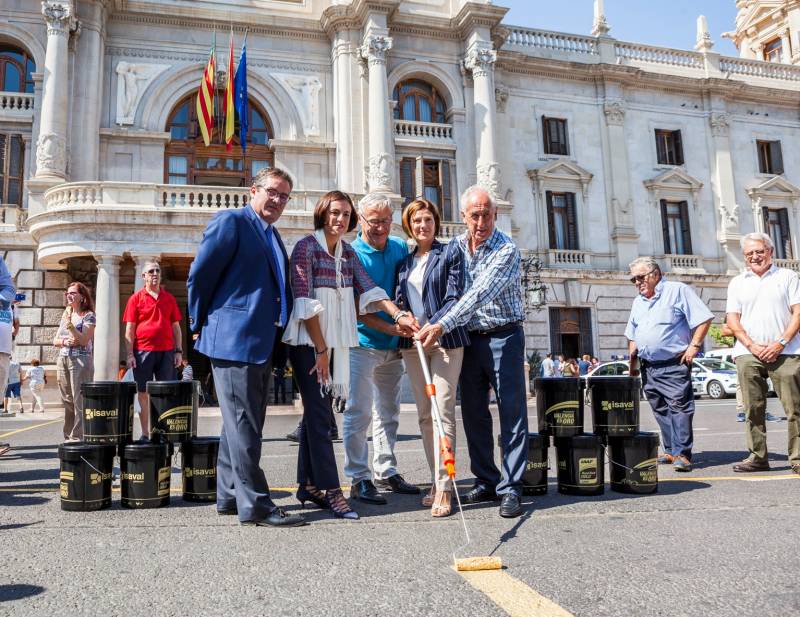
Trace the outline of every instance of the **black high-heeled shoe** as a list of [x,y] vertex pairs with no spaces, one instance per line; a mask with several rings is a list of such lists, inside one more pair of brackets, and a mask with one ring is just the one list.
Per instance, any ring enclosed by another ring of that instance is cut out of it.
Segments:
[[351,509],[340,488],[330,489],[325,492],[325,499],[331,511],[336,518],[341,518],[351,520],[355,520],[359,519],[359,515],[355,511]]
[[320,490],[314,487],[300,486],[296,492],[296,496],[304,509],[306,501],[310,501],[318,507],[322,509],[329,509],[329,504],[324,493]]

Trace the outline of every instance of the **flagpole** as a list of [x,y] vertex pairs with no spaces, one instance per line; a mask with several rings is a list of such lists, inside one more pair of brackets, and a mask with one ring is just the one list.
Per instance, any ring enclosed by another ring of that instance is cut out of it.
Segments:
[[[217,90],[217,85],[216,81],[218,68],[217,60],[216,41],[216,25],[214,22],[213,29],[213,55],[214,73],[213,77],[214,91],[213,102],[214,108],[213,112],[214,116],[214,126],[212,130],[218,126],[218,114],[216,90]],[[213,143],[213,132],[211,142]],[[217,130],[218,136],[220,132]]]

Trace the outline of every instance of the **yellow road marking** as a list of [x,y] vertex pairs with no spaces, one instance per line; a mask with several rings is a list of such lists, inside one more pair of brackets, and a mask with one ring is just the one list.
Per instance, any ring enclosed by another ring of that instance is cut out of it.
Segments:
[[695,482],[718,481],[764,481],[777,480],[800,479],[800,475],[792,473],[791,474],[771,475],[752,475],[730,476],[718,476],[682,478],[677,477],[673,478],[659,478],[659,482],[678,482],[682,481]]
[[46,426],[63,421],[62,419],[57,419],[27,427],[0,434],[0,438],[4,438],[16,434],[27,431]]
[[574,617],[573,614],[537,592],[521,581],[501,570],[490,571],[462,571],[458,572],[470,585],[485,595],[511,617]]
[[[17,493],[28,492],[32,493],[43,492],[55,492],[60,490],[59,485],[43,485],[40,487],[0,487],[0,492],[13,492]],[[271,488],[270,491],[296,492],[298,488],[294,487],[292,488]],[[182,494],[182,488],[171,487],[171,493],[176,494]],[[112,488],[112,492],[116,493],[120,493],[120,488]]]

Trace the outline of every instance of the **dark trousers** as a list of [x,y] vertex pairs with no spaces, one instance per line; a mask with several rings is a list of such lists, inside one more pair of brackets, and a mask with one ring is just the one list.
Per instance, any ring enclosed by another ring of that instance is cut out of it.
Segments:
[[[480,485],[496,489],[498,495],[511,492],[521,495],[522,478],[527,462],[527,441],[528,427],[524,375],[524,331],[520,326],[497,334],[483,335],[470,332],[471,344],[465,347],[460,379],[462,417],[471,461],[471,470]],[[494,460],[493,423],[489,408],[489,389],[494,388],[499,409],[500,435],[503,452],[502,471],[498,470]]]
[[693,416],[695,409],[690,367],[684,364],[674,364],[666,366],[643,366],[642,377],[644,393],[653,411],[661,432],[662,446],[665,453],[675,456],[683,455],[691,461],[693,442]]
[[217,509],[231,509],[236,506],[240,521],[256,520],[265,517],[277,507],[270,498],[268,485],[263,471],[260,467],[262,444],[262,433],[265,420],[270,370],[269,363],[258,365],[246,363],[211,359],[212,369],[223,420],[217,466]]
[[321,393],[316,373],[309,374],[315,363],[315,353],[312,347],[305,345],[289,347],[289,357],[293,368],[295,380],[299,388],[304,410],[303,417],[299,426],[299,450],[297,472],[297,481],[301,486],[312,485],[322,490],[338,488],[340,484],[337,466],[330,434],[332,413],[330,396]]

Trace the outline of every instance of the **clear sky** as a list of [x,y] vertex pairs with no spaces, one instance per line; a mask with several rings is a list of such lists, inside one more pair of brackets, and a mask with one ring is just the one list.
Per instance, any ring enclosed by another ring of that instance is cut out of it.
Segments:
[[[605,11],[607,20],[611,28],[610,35],[621,40],[682,49],[693,49],[696,37],[696,17],[702,13],[707,17],[715,51],[725,55],[738,56],[738,51],[731,41],[721,37],[721,33],[733,30],[736,13],[735,0],[605,0]],[[504,20],[505,24],[552,30],[576,34],[590,34],[593,18],[593,0],[497,0],[493,4],[510,8]]]

